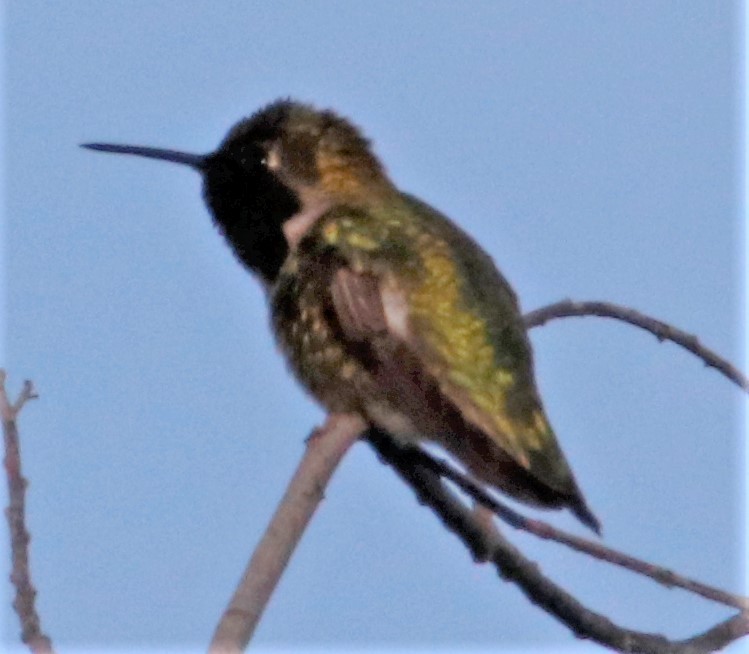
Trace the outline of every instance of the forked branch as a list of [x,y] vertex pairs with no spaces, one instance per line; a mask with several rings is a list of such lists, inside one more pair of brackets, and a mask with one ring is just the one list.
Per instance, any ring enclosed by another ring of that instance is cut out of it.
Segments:
[[448,530],[458,536],[477,561],[492,561],[501,577],[516,584],[529,600],[563,623],[579,638],[588,639],[621,652],[634,652],[644,654],[701,654],[716,651],[749,633],[749,612],[744,610],[727,620],[696,636],[680,641],[672,641],[660,635],[629,630],[619,626],[607,618],[587,608],[571,595],[542,574],[538,565],[526,558],[495,529],[476,519],[476,514],[465,506],[446,486],[438,474],[431,467],[415,462],[410,451],[397,447],[391,439],[375,430],[370,430],[367,438],[385,463],[391,466],[412,489],[421,503],[432,509]]
[[446,461],[436,458],[417,446],[403,450],[399,456],[402,466],[410,459],[412,464],[428,468],[439,476],[452,482],[475,501],[486,508],[511,527],[530,533],[539,538],[556,542],[577,551],[647,577],[668,588],[679,588],[720,604],[743,610],[749,610],[749,598],[724,591],[676,573],[671,570],[645,561],[604,546],[600,543],[568,533],[543,521],[528,518],[498,500],[482,486]]
[[6,374],[5,370],[0,370],[0,414],[2,418],[4,446],[4,465],[8,487],[9,504],[6,510],[6,515],[10,529],[12,566],[11,581],[15,588],[15,595],[13,606],[20,619],[22,628],[21,639],[34,654],[49,654],[53,652],[50,639],[43,633],[35,605],[36,592],[31,581],[28,548],[30,537],[25,524],[25,494],[28,483],[22,474],[17,418],[26,402],[37,397],[31,382],[26,381],[20,394],[15,402],[10,402],[5,388]]
[[[748,629],[747,598],[731,594],[587,540],[562,532],[541,521],[530,520],[500,503],[480,486],[445,462],[435,459],[419,448],[403,450],[394,445],[390,439],[376,431],[369,431],[368,440],[381,456],[413,489],[421,501],[432,508],[447,527],[461,538],[477,560],[493,560],[501,575],[514,581],[532,601],[568,625],[577,636],[589,638],[620,651],[694,653],[713,651],[746,634]],[[442,476],[450,480],[513,527],[523,529],[541,538],[554,540],[582,552],[647,576],[667,586],[676,586],[741,610],[735,617],[694,638],[680,642],[670,641],[660,636],[625,630],[583,606],[567,593],[542,576],[535,565],[527,560],[494,529],[489,530],[443,483]],[[716,368],[744,390],[749,390],[746,378],[727,361],[699,343],[697,338],[658,320],[624,307],[602,302],[575,302],[568,300],[551,305],[527,314],[524,319],[528,328],[544,324],[551,319],[576,316],[600,316],[618,319],[651,332],[660,340],[670,340],[684,347],[704,361],[706,365]]]

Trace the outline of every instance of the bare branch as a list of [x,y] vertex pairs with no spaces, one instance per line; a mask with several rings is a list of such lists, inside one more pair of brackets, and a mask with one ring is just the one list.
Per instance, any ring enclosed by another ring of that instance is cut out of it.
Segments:
[[694,593],[712,601],[743,610],[749,610],[749,598],[727,592],[678,574],[668,569],[631,556],[604,546],[597,542],[570,534],[543,521],[528,518],[499,501],[482,486],[458,470],[446,461],[435,457],[420,448],[403,449],[402,460],[410,457],[415,465],[420,465],[430,469],[442,477],[454,483],[477,502],[484,506],[513,528],[525,531],[545,540],[549,540],[563,544],[573,549],[647,577],[669,588],[676,587]]
[[16,420],[26,401],[37,397],[31,382],[26,381],[16,402],[10,403],[5,387],[6,375],[5,370],[0,370],[0,414],[2,418],[4,445],[4,465],[8,483],[9,505],[5,512],[10,527],[12,570],[10,579],[16,590],[13,606],[20,619],[22,629],[21,640],[36,654],[51,654],[53,651],[50,639],[42,632],[40,620],[35,607],[36,592],[31,581],[28,548],[30,537],[25,524],[25,495],[28,482],[22,475],[19,438]]
[[366,437],[381,457],[412,489],[421,503],[430,507],[448,529],[460,538],[477,561],[491,560],[502,577],[516,584],[529,600],[562,622],[579,638],[589,639],[618,651],[646,654],[701,654],[718,650],[749,633],[749,612],[745,611],[697,636],[681,641],[670,641],[663,636],[624,629],[603,616],[588,609],[567,592],[542,575],[537,564],[527,559],[494,528],[488,529],[445,485],[436,472],[429,467],[416,462],[408,450],[401,449],[387,436],[371,428]]
[[215,631],[208,651],[212,654],[234,654],[244,651],[281,576],[297,544],[323,497],[324,489],[343,456],[366,428],[366,423],[357,414],[334,414],[329,416],[324,426],[314,432],[307,441],[307,449],[263,537],[254,552],[242,578]]
[[541,326],[551,320],[559,318],[593,316],[613,318],[641,328],[655,335],[660,341],[669,340],[693,353],[703,361],[707,367],[713,367],[744,390],[749,392],[749,379],[728,361],[701,344],[697,337],[663,322],[629,308],[606,302],[592,301],[577,302],[567,299],[525,314],[524,319],[527,328]]
[[[749,632],[747,613],[748,600],[681,576],[671,571],[561,531],[541,521],[528,519],[498,501],[483,488],[445,462],[431,457],[420,448],[401,449],[387,436],[371,428],[367,437],[380,455],[412,488],[421,502],[430,506],[448,528],[461,538],[477,561],[493,561],[501,576],[516,583],[532,602],[560,620],[581,638],[590,638],[603,645],[626,652],[698,654],[720,648]],[[537,566],[528,560],[500,534],[493,523],[470,511],[443,483],[442,475],[510,525],[644,575],[668,587],[679,587],[742,610],[738,615],[689,640],[670,641],[659,635],[626,630],[585,607],[568,593],[540,574]],[[242,652],[250,639],[275,586],[322,496],[322,490],[343,455],[366,426],[360,416],[333,416],[311,441],[308,449],[215,632],[209,651],[222,654]],[[730,364],[700,344],[696,338],[667,324],[626,308],[606,303],[564,301],[528,314],[525,318],[528,327],[540,325],[553,318],[592,315],[616,318],[650,331],[661,340],[671,340],[694,353],[709,366],[717,368],[742,388],[749,389],[746,379]]]

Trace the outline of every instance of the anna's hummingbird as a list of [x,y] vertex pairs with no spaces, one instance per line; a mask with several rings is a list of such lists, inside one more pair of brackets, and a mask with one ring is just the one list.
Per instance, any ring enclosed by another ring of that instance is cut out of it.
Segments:
[[546,416],[534,381],[532,354],[514,291],[481,247],[450,220],[420,200],[397,189],[357,128],[335,112],[281,99],[235,125],[215,152],[203,155],[127,145],[87,144],[85,148],[137,155],[185,164],[202,173],[204,197],[218,226],[241,263],[263,280],[270,302],[275,336],[300,382],[331,412],[356,412],[404,444],[426,439],[437,443],[462,461],[474,476],[525,503],[548,508],[569,507],[581,521],[599,533],[599,522],[588,508]]

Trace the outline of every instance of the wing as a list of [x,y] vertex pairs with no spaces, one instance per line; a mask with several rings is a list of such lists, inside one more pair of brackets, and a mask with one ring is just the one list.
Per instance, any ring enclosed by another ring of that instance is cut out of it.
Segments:
[[[375,274],[354,272],[351,268],[341,266],[332,276],[330,292],[337,322],[346,338],[360,347],[365,346],[369,355],[368,367],[383,389],[389,403],[409,418],[415,432],[436,437],[442,432],[455,430],[464,431],[467,424],[485,434],[516,464],[527,470],[531,470],[531,453],[536,442],[524,443],[517,433],[528,427],[506,415],[495,416],[481,406],[492,400],[491,390],[478,385],[488,377],[478,370],[481,362],[473,360],[474,374],[467,373],[456,354],[469,349],[461,342],[461,335],[454,336],[452,340],[436,338],[431,324],[412,319],[411,305],[404,292],[391,281],[385,282]],[[432,297],[435,307],[439,311],[439,300]],[[453,414],[461,416],[459,424]]]
[[418,245],[408,256],[420,262],[405,269],[392,260],[393,247],[379,234],[377,239],[345,238],[340,229],[334,230],[341,262],[330,278],[330,300],[343,335],[353,343],[366,345],[375,362],[374,373],[380,386],[387,391],[388,401],[423,432],[439,441],[469,466],[476,475],[521,499],[551,506],[570,505],[587,524],[595,525],[543,412],[533,379],[531,351],[513,292],[489,259],[468,237],[438,216],[430,216],[429,228],[417,235]]

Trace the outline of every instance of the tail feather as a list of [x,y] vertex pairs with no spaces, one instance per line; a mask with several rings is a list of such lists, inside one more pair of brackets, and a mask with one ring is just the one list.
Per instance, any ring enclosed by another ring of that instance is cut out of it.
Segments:
[[599,520],[589,508],[580,495],[574,502],[570,504],[570,509],[580,521],[591,529],[600,537],[602,536],[602,528]]
[[600,537],[602,524],[587,505],[570,471],[569,491],[564,493],[550,486],[531,472],[517,463],[481,431],[466,428],[462,438],[442,441],[442,445],[464,464],[472,475],[478,479],[522,502],[541,508],[554,509],[568,507],[577,518]]

